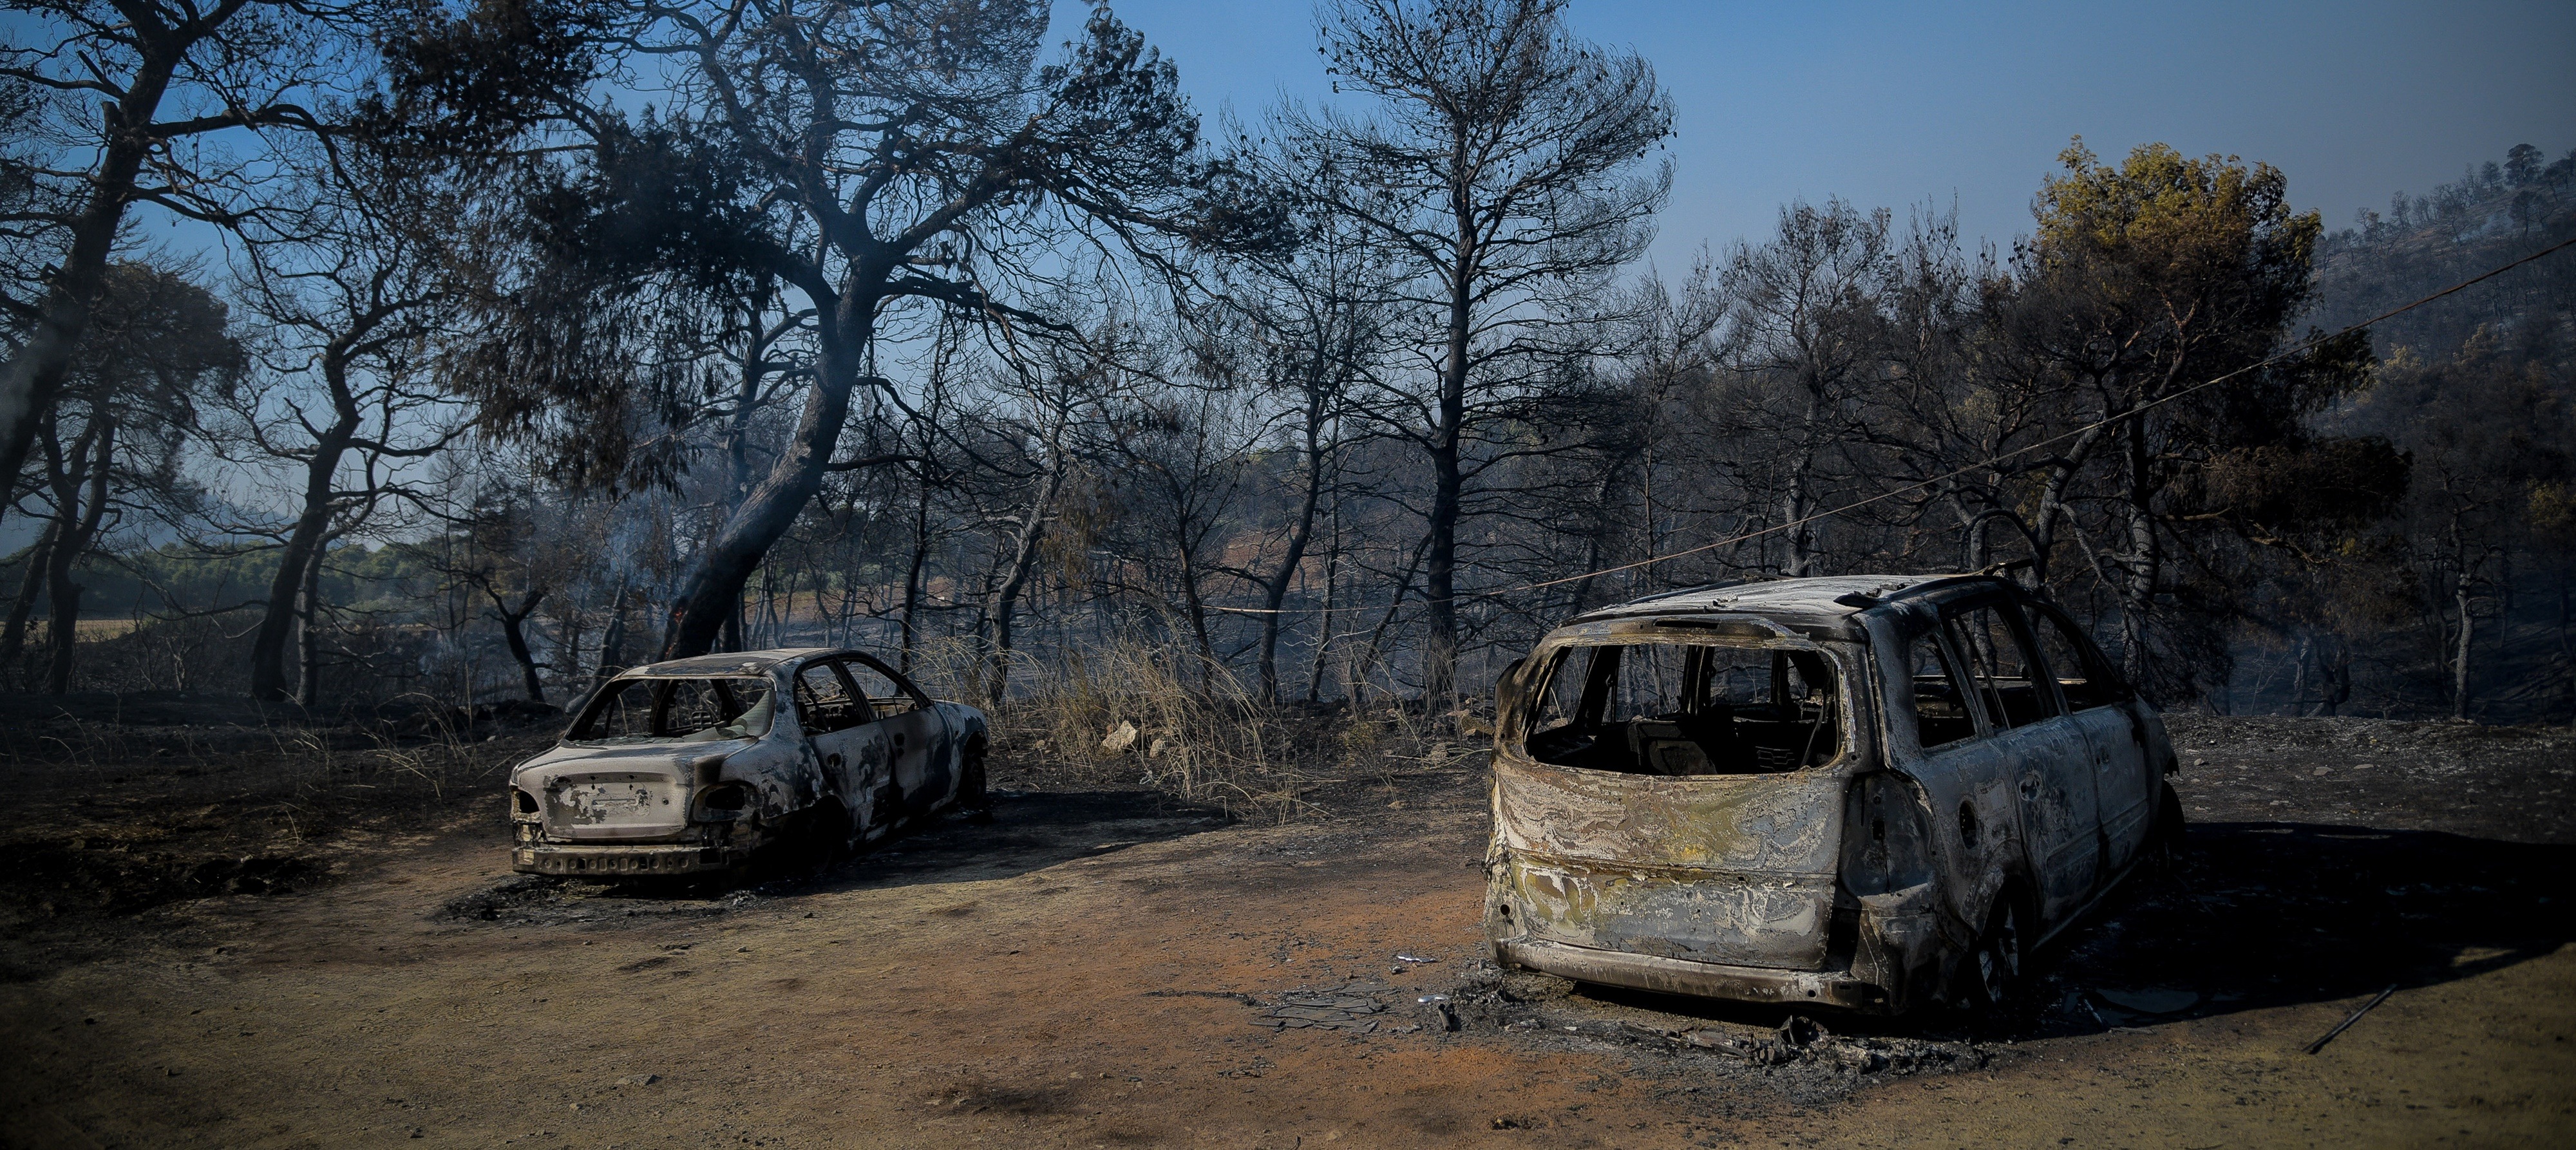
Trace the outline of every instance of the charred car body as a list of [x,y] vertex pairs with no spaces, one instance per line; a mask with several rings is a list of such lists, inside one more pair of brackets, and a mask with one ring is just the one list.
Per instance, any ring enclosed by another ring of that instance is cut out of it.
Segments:
[[905,676],[859,651],[817,648],[706,655],[627,670],[592,694],[557,745],[513,769],[509,783],[514,828],[513,867],[522,872],[583,876],[671,875],[733,869],[770,847],[826,858],[954,806],[983,808],[986,719],[975,707],[932,700]]
[[2175,764],[2161,721],[2063,612],[1998,576],[1805,578],[1692,589],[1593,611],[1552,632],[1499,683],[1486,926],[1496,960],[1586,982],[1700,996],[1896,1012],[1934,1000],[1969,1005],[2002,997],[2028,951],[2071,922],[2181,829],[2180,809],[2163,777]]

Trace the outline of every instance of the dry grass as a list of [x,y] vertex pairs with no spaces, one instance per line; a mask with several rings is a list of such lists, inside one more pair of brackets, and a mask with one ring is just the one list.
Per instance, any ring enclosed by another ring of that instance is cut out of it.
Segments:
[[[1489,745],[1487,720],[1424,714],[1420,707],[1383,699],[1362,709],[1263,704],[1249,683],[1223,668],[1208,669],[1186,648],[1128,639],[1067,651],[1050,662],[1015,655],[1007,700],[991,710],[998,757],[1046,785],[1148,786],[1259,821],[1288,822],[1325,816],[1315,797],[1335,784],[1372,783],[1392,799],[1400,778],[1480,769]],[[916,656],[925,685],[936,682],[957,698],[982,698],[973,650],[963,644]]]
[[[136,620],[129,618],[90,618],[77,620],[74,626],[75,643],[101,642],[121,638],[135,633],[138,628]],[[30,620],[27,626],[26,644],[32,650],[39,650],[49,641],[50,631],[49,620]]]
[[[1426,723],[1397,709],[1360,719],[1264,705],[1245,681],[1223,667],[1208,667],[1188,650],[1128,639],[1065,652],[1048,662],[1015,652],[1009,670],[1010,694],[991,714],[998,755],[1027,774],[1096,786],[1148,786],[1243,817],[1270,822],[1294,821],[1319,813],[1307,796],[1327,777],[1370,776],[1408,767]],[[916,652],[916,673],[926,686],[956,698],[980,699],[982,675],[972,648],[962,642]]]

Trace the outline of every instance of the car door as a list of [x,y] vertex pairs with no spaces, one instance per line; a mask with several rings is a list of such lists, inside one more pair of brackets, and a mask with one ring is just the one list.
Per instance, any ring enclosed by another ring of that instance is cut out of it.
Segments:
[[2106,874],[2116,874],[2132,861],[2151,829],[2160,781],[2139,720],[2130,712],[2130,692],[2099,652],[2063,612],[2047,604],[2031,604],[2027,614],[2047,676],[2054,680],[2072,722],[2086,738],[2095,781]]
[[1945,628],[1963,654],[1974,702],[1988,722],[2017,794],[2027,863],[2037,883],[2042,923],[2053,926],[2078,910],[2091,899],[2103,874],[2093,748],[2082,731],[2061,712],[2056,692],[2032,668],[2037,665],[2012,602],[1999,596],[1983,596],[1945,610]]
[[943,718],[930,699],[906,677],[868,656],[850,652],[837,660],[866,698],[888,743],[893,768],[885,795],[888,807],[906,817],[917,817],[953,796],[956,786],[955,759]]
[[818,659],[801,667],[795,674],[795,701],[800,727],[820,762],[826,779],[855,820],[865,816],[866,798],[879,786],[889,757],[884,734],[875,727],[871,703],[836,662]]

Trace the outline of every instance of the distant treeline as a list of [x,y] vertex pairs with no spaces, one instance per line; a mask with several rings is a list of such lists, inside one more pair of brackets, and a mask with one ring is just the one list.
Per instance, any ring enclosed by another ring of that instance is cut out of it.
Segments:
[[[1228,699],[1473,709],[1496,671],[1548,627],[1592,605],[1719,580],[2000,568],[2050,590],[2167,705],[2512,720],[2575,717],[2574,255],[2553,256],[2346,337],[2341,329],[2576,234],[2576,158],[2527,147],[2333,232],[2271,165],[2150,145],[2106,159],[2073,142],[2008,254],[1972,250],[1943,212],[1803,202],[1669,282],[1639,272],[1670,184],[1671,101],[1643,59],[1582,41],[1559,0],[1328,2],[1317,27],[1336,98],[1212,132],[1181,97],[1177,69],[1104,8],[1068,38],[1041,3],[820,2],[749,27],[695,4],[352,5],[320,18],[276,4],[152,34],[203,41],[144,53],[59,8],[53,48],[0,69],[1,193],[30,224],[0,241],[9,360],[0,391],[10,515],[42,520],[41,537],[0,571],[14,595],[0,668],[30,690],[197,688],[332,705],[400,695],[573,699],[606,671],[659,657],[778,644],[859,644],[992,704],[1112,648]],[[165,135],[120,170],[92,120],[61,92],[70,59],[241,109],[223,122],[129,109]],[[223,222],[234,242],[220,272],[112,245],[127,206],[154,203]],[[648,114],[618,83],[648,57],[666,83]],[[82,616],[144,619],[115,638],[39,624]]]

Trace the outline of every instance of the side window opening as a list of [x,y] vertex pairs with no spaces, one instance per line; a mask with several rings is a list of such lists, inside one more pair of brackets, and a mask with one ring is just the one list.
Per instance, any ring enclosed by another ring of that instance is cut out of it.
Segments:
[[1840,751],[1840,696],[1832,661],[1819,652],[1803,649],[1650,642],[1573,648],[1559,653],[1544,688],[1533,700],[1529,753],[1546,763],[1628,773],[1674,776],[1781,772],[1830,761]]
[[2027,726],[2056,716],[2054,693],[2043,690],[2031,656],[2012,617],[1999,605],[1986,605],[1963,613],[1949,621],[1953,642],[1967,661],[1966,669],[1991,725],[1998,730]]
[[2059,615],[2053,610],[2037,609],[2027,613],[2045,672],[2055,678],[2066,706],[2071,711],[2087,710],[2117,701],[2116,685],[2088,654],[2084,645],[2068,632]]
[[867,702],[875,717],[882,718],[917,710],[916,700],[908,689],[883,671],[857,659],[845,657],[837,661]]
[[1915,717],[1919,744],[1926,750],[1973,737],[1977,732],[1976,720],[1969,709],[1970,697],[1963,688],[1963,679],[1954,668],[1939,629],[1931,629],[1915,637],[1908,646],[1908,659],[1914,691]]
[[820,662],[801,668],[796,677],[797,706],[806,734],[813,735],[834,732],[864,724],[873,720],[868,701],[854,692],[850,683],[832,663]]

